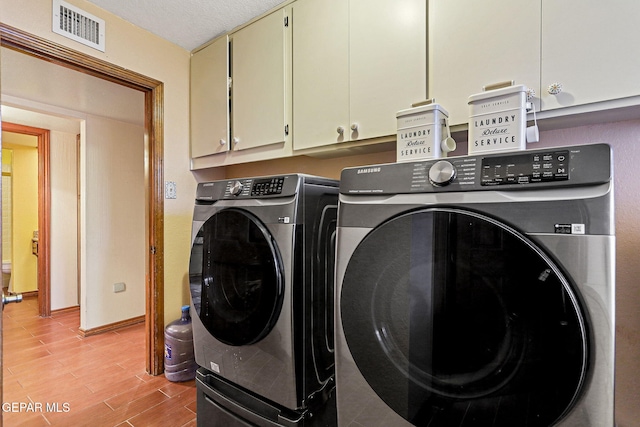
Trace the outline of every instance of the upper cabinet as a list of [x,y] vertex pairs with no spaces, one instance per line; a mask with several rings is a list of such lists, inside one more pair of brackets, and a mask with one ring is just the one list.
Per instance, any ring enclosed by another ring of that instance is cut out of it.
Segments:
[[510,81],[529,87],[541,118],[640,104],[640,57],[629,49],[640,44],[640,31],[636,30],[640,2],[613,0],[606,2],[575,0],[483,0],[292,0],[193,53],[191,80],[191,136],[192,168],[200,168],[304,154],[326,154],[348,143],[347,148],[394,140],[397,129],[395,113],[429,97],[434,99],[448,111],[450,125],[468,123],[468,96],[482,92],[483,86]]
[[228,39],[225,35],[192,56],[191,63],[191,97],[190,101],[191,143],[191,158],[196,158],[227,151],[229,140],[229,103],[228,80]]
[[[228,60],[225,62],[224,40],[220,39],[192,55],[192,168],[200,168],[289,156],[293,154],[333,150],[338,143],[353,141],[390,141],[396,134],[396,112],[426,99],[427,0],[298,0],[255,20],[228,35]],[[228,79],[218,76],[226,64],[230,87],[228,97],[212,96],[213,90],[206,82],[217,88]],[[225,138],[213,132],[213,121],[224,119],[229,122],[229,137]]]
[[293,37],[293,148],[298,150],[394,135],[397,128],[395,114],[426,98],[426,0],[327,0],[320,2],[313,0],[298,0],[292,4]]
[[467,123],[469,115],[468,97],[481,91],[484,85],[513,80],[530,88],[538,89],[540,78],[540,24],[541,4],[539,0],[485,0],[481,2],[470,0],[429,0],[429,97],[434,99],[448,111],[450,125]]
[[[605,2],[577,0],[566,0],[560,1],[542,0],[542,66],[541,87],[538,93],[541,101],[541,110],[547,110],[619,99],[640,95],[640,56],[634,53],[635,47],[640,45],[640,1],[610,0]],[[555,86],[558,94],[550,93],[549,89]]]
[[276,144],[284,144],[289,131],[288,102],[290,91],[288,47],[288,9],[280,9],[237,31],[230,35],[231,53],[231,115],[232,149],[236,151]]
[[553,0],[486,0],[480,3],[472,0],[429,0],[429,95],[450,112],[450,124],[459,124],[468,122],[468,96],[481,92],[484,85],[513,80],[535,91],[534,101],[539,111],[549,111],[550,115],[563,114],[557,109],[587,105],[597,110],[597,103],[640,95],[640,82],[636,77],[640,72],[640,57],[629,53],[628,47],[640,44],[640,31],[635,30],[640,12],[640,3],[621,0],[606,2],[567,0],[560,2]]
[[193,54],[191,60],[191,140],[192,168],[197,169],[281,157],[291,154],[291,34],[289,22],[290,7],[282,7],[229,34],[219,38]]
[[292,12],[293,24],[293,108],[293,123],[294,143],[295,149],[315,147],[328,144],[350,140],[349,120],[349,2],[342,0],[300,0],[294,3]]

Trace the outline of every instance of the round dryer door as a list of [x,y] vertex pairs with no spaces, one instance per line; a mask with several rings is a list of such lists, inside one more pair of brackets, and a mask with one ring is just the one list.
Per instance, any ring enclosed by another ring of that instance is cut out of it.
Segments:
[[238,346],[257,342],[266,336],[275,324],[282,306],[284,284],[283,280],[281,259],[275,243],[265,226],[251,213],[238,209],[229,208],[218,212],[205,221],[196,236],[192,245],[189,274],[191,294],[195,309],[201,321],[213,337],[226,344]]
[[416,426],[549,426],[562,417],[577,399],[586,375],[588,359],[588,335],[580,303],[571,285],[551,259],[527,238],[513,229],[490,218],[465,210],[434,208],[410,212],[387,221],[368,234],[355,250],[346,268],[341,291],[340,307],[345,338],[358,369],[378,396],[397,413]]

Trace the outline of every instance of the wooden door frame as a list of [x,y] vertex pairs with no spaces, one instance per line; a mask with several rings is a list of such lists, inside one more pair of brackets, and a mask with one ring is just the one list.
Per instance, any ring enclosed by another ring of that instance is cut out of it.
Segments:
[[40,316],[47,317],[51,316],[50,291],[50,213],[51,203],[50,180],[50,130],[10,123],[2,122],[2,131],[17,133],[37,137],[38,169],[38,245],[37,270],[38,305]]
[[4,47],[62,66],[143,92],[145,97],[145,131],[146,135],[145,154],[148,170],[146,178],[148,207],[148,261],[145,287],[146,291],[145,325],[146,331],[146,371],[152,375],[158,375],[163,372],[164,352],[163,344],[164,336],[164,215],[163,184],[163,136],[164,90],[162,82],[123,68],[86,54],[82,53],[13,27],[0,23],[0,46]]

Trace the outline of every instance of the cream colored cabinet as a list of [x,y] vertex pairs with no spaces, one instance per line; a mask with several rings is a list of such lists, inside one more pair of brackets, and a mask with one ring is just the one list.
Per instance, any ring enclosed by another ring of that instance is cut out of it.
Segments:
[[191,91],[190,108],[191,134],[191,158],[197,158],[227,151],[229,146],[229,118],[228,75],[228,40],[226,36],[218,39],[211,44],[193,54],[191,60]]
[[247,150],[274,144],[284,144],[288,133],[288,99],[290,99],[290,88],[288,64],[288,9],[284,8],[276,11],[230,34],[231,52],[231,126],[232,150],[236,151]]
[[429,0],[429,97],[433,98],[449,112],[449,121],[451,125],[467,123],[469,115],[468,96],[482,92],[483,86],[500,82],[514,80],[538,91],[540,79],[540,26],[541,2],[533,0],[485,0],[481,2],[470,0]]
[[625,0],[611,0],[604,2],[577,0],[543,0],[542,29],[542,72],[540,96],[542,111],[619,99],[640,95],[640,56],[635,53],[635,49],[640,45],[640,2]]
[[450,114],[450,125],[461,124],[468,122],[468,96],[482,91],[482,87],[489,84],[512,80],[535,91],[534,101],[538,111],[549,112],[548,117],[572,111],[571,107],[596,111],[605,107],[598,104],[604,101],[615,101],[640,95],[640,58],[628,49],[640,43],[640,33],[637,29],[637,19],[640,15],[640,2],[617,0],[606,2],[567,0],[560,2],[553,0],[487,0],[480,2],[469,0],[429,0],[429,98],[435,98]]
[[320,2],[313,0],[299,0],[292,4],[293,36],[293,115],[294,149],[298,150],[329,145],[342,142],[376,138],[395,134],[397,128],[395,115],[398,110],[407,108],[426,97],[426,0],[327,0]]
[[292,13],[293,37],[293,128],[294,148],[299,149],[315,147],[332,143],[348,141],[350,138],[349,125],[349,2],[342,0],[299,0],[293,4]]

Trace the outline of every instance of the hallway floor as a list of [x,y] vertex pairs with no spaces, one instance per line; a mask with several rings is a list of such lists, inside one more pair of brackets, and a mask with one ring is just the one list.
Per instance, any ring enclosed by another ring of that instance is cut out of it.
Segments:
[[196,426],[196,392],[194,380],[182,383],[169,382],[164,376],[153,377],[145,373],[145,340],[144,323],[98,335],[82,338],[78,334],[79,310],[56,313],[50,318],[39,318],[36,297],[31,297],[18,304],[6,305],[3,315],[3,420],[5,426],[172,426]]

